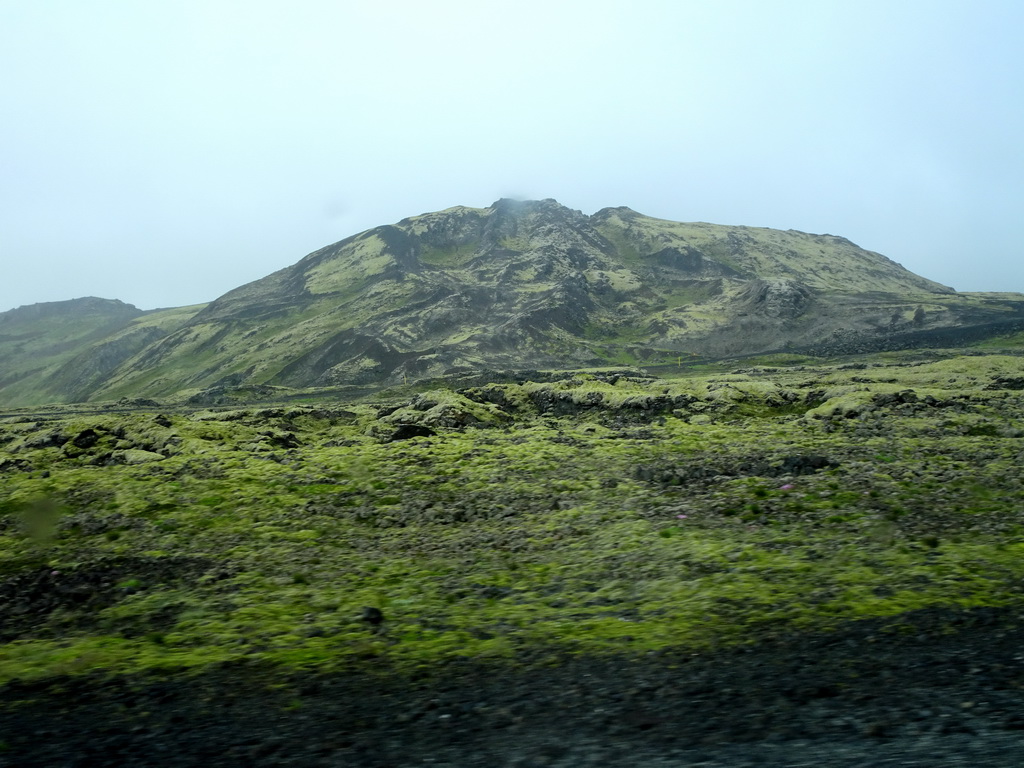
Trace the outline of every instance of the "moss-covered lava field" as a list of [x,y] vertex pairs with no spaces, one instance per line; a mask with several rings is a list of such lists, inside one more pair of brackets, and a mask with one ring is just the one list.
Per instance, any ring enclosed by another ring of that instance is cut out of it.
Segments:
[[199,410],[149,403],[13,412],[0,419],[0,676],[9,691],[54,680],[186,678],[239,663],[258,666],[266,674],[415,676],[469,662],[495,669],[553,669],[579,661],[718,653],[798,635],[828,634],[864,619],[898,635],[904,617],[930,611],[1018,610],[1024,603],[1024,361],[1012,338],[986,348],[906,352],[860,359],[774,358],[652,376],[637,370],[592,371],[479,386],[392,391],[348,403],[325,398]]

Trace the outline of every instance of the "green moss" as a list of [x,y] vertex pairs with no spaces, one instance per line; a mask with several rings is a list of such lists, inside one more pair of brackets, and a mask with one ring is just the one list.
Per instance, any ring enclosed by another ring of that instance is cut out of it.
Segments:
[[439,248],[427,246],[423,247],[419,258],[423,263],[438,267],[455,268],[465,266],[477,254],[477,245],[471,241],[460,245],[455,245],[445,248]]
[[[40,424],[0,422],[0,460],[27,463],[5,470],[0,488],[0,579],[16,579],[43,569],[70,574],[132,561],[134,570],[113,571],[99,610],[61,606],[0,647],[0,678],[195,667],[231,659],[260,659],[288,667],[325,668],[377,659],[400,666],[429,667],[457,657],[536,658],[567,653],[640,653],[668,647],[700,648],[752,641],[768,632],[824,629],[863,616],[888,616],[928,606],[1000,605],[1020,602],[1024,563],[1024,487],[1018,479],[1020,440],[1003,434],[1024,416],[1019,399],[985,387],[994,375],[1021,375],[1019,357],[947,359],[923,365],[732,372],[665,380],[592,371],[566,380],[430,391],[385,418],[403,422],[447,405],[488,416],[490,429],[436,426],[436,437],[385,443],[373,436],[382,423],[370,406],[345,406],[356,416],[337,421],[305,408],[174,414],[172,428],[154,426],[151,414],[72,416]],[[816,390],[870,404],[873,396],[912,389],[953,405],[874,406],[851,418],[803,418],[788,408]],[[165,459],[148,464],[92,463],[120,444],[147,444],[170,435]],[[51,429],[72,436],[88,428],[104,432],[99,442],[79,453],[26,445]],[[832,467],[785,476],[780,468],[785,456],[829,457]],[[377,628],[360,619],[365,606],[380,608],[386,620]],[[268,435],[293,434],[297,447],[277,447]],[[186,556],[196,570],[159,565]],[[566,410],[541,414],[541,404],[558,401]],[[671,471],[676,483],[656,480]]]

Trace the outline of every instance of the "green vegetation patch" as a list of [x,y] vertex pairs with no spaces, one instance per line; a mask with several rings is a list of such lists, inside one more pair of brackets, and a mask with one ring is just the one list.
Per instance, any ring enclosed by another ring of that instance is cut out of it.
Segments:
[[[783,365],[666,379],[615,371],[581,373],[562,381],[488,385],[454,392],[436,388],[400,402],[34,418],[27,414],[0,423],[0,680],[84,673],[183,669],[243,658],[314,670],[385,662],[412,670],[466,657],[536,663],[564,654],[642,653],[667,648],[703,649],[930,607],[996,606],[1021,603],[1024,574],[1024,485],[1019,478],[1024,416],[1020,391],[998,385],[1022,376],[1022,359],[1011,356],[954,357],[925,364]],[[429,425],[428,433],[399,435],[398,426]]]
[[469,242],[459,245],[453,245],[443,248],[425,245],[423,246],[419,257],[421,262],[432,266],[452,268],[464,266],[474,258],[478,250],[477,244],[473,242]]

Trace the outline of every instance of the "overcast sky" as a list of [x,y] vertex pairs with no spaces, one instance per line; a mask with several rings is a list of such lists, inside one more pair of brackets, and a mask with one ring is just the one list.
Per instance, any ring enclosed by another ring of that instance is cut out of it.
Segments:
[[553,198],[585,213],[620,204],[659,218],[772,227],[841,235],[959,290],[1024,290],[1020,229],[1024,202],[1024,4],[1018,0],[809,2],[641,0],[624,1],[342,0],[166,0],[0,0],[0,308],[93,295],[120,299],[145,309],[200,303],[297,261],[309,251],[376,225],[455,205],[485,207],[500,197]]

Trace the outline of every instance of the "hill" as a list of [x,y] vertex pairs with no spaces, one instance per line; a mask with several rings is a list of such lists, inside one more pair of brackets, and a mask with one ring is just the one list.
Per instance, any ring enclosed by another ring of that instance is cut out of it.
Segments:
[[310,254],[293,265],[227,293],[208,305],[125,319],[106,336],[82,338],[71,353],[26,373],[23,388],[0,387],[0,398],[10,406],[49,399],[61,401],[193,397],[212,389],[265,386],[297,388],[389,383],[489,370],[678,364],[685,359],[749,355],[775,351],[855,352],[939,342],[948,335],[957,343],[1024,323],[1024,297],[1014,294],[963,294],[914,274],[889,259],[837,236],[653,219],[624,207],[607,208],[588,216],[552,201],[498,201],[488,208],[455,207],[367,230]]
[[104,382],[109,374],[150,343],[164,336],[194,314],[198,306],[145,312],[120,301],[89,297],[74,300],[28,305],[0,314],[0,402],[5,404],[32,405],[49,402],[72,402],[85,400],[95,388]]

